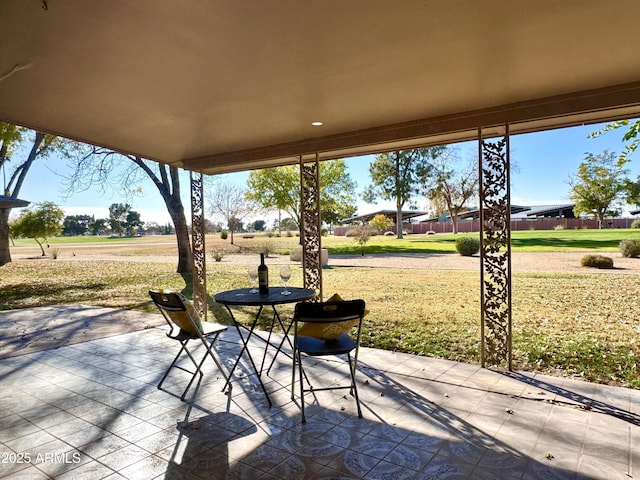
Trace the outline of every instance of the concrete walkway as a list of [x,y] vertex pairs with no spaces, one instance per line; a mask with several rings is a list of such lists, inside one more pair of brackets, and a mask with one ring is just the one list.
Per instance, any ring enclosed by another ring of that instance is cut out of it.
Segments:
[[164,320],[159,315],[150,315],[135,311],[79,305],[59,305],[16,310],[0,311],[0,359],[63,346],[164,325]]

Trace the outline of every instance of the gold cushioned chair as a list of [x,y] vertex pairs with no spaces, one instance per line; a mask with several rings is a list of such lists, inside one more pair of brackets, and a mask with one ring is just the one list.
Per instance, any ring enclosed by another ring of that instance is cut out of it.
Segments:
[[[294,347],[291,396],[294,400],[294,392],[296,369],[297,363],[299,376],[302,422],[305,423],[304,392],[340,389],[349,389],[356,401],[358,416],[362,417],[355,376],[361,332],[362,320],[365,313],[365,302],[361,300],[347,300],[349,301],[305,302],[296,304],[293,320],[294,324]],[[318,388],[312,387],[304,370],[302,362],[303,355],[316,357],[336,355],[337,356],[346,356],[349,366],[351,380],[350,385],[329,386]],[[303,381],[303,377],[307,379],[309,387],[305,388]]]
[[[203,378],[202,365],[208,356],[214,361],[225,381],[229,379],[213,350],[214,345],[220,334],[228,328],[224,325],[208,322],[201,322],[190,301],[181,294],[169,291],[157,290],[150,290],[149,295],[162,314],[170,328],[166,335],[170,338],[179,342],[181,347],[174,359],[164,374],[157,387],[161,389],[163,384],[172,368],[176,368],[191,374],[191,379],[180,397],[183,401],[197,375]],[[206,349],[199,363],[188,347],[189,340],[199,340]],[[178,362],[184,352],[194,366],[194,370],[190,370],[181,366]]]

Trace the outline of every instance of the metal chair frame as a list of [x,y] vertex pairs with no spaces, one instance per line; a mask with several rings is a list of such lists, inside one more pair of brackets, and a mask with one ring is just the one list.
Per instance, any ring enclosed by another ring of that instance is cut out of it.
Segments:
[[[336,302],[301,302],[296,305],[293,319],[294,343],[291,394],[292,401],[295,397],[295,389],[296,363],[298,368],[300,387],[300,402],[302,423],[306,423],[304,393],[314,391],[349,389],[356,402],[358,417],[362,417],[362,414],[355,376],[357,368],[357,361],[361,335],[362,320],[365,312],[365,303],[362,299]],[[351,380],[349,385],[343,385],[315,388],[311,385],[302,363],[302,353],[313,357],[346,355],[348,362]],[[313,337],[298,335],[299,323],[309,323],[326,324],[353,320],[358,320],[357,324],[353,328],[357,328],[355,339],[348,333],[344,333],[334,340],[324,340]],[[309,388],[304,387],[303,376],[306,380]],[[353,359],[351,354],[354,350]]]
[[[225,325],[208,322],[202,322],[201,327],[193,320],[180,296],[174,292],[162,292],[150,290],[149,295],[162,314],[169,327],[169,331],[165,332],[168,337],[179,342],[181,347],[156,387],[161,390],[164,382],[173,368],[179,369],[192,375],[190,380],[180,397],[184,401],[186,394],[199,374],[199,384],[203,377],[202,367],[208,355],[214,361],[225,381],[224,389],[228,385],[231,390],[229,379],[213,350],[214,345],[221,333],[228,329]],[[175,323],[168,312],[184,312],[195,333],[188,332]],[[189,340],[200,340],[206,351],[198,362],[188,347]],[[192,370],[177,364],[184,352],[196,369]]]

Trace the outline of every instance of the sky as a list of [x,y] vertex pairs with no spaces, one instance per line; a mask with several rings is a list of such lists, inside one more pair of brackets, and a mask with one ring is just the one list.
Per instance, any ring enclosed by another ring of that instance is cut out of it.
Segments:
[[[626,129],[609,132],[597,138],[589,139],[588,135],[604,125],[589,125],[534,133],[511,136],[511,159],[514,166],[511,175],[511,203],[517,205],[536,205],[568,203],[569,187],[567,180],[575,174],[586,153],[599,154],[606,149],[619,153],[623,150],[622,137]],[[34,163],[18,197],[31,202],[52,201],[64,209],[67,215],[89,214],[101,218],[108,218],[108,207],[113,203],[130,203],[133,210],[138,211],[144,222],[170,223],[170,219],[161,197],[153,184],[149,181],[141,184],[142,195],[129,200],[123,192],[109,191],[102,194],[97,187],[87,192],[75,193],[67,198],[64,193],[64,176],[71,173],[64,160],[52,157],[44,161],[40,160]],[[357,184],[358,206],[357,214],[364,214],[383,209],[395,209],[393,202],[380,201],[375,204],[367,204],[362,199],[362,192],[370,182],[368,168],[375,156],[345,158],[348,171]],[[477,156],[477,142],[467,142],[456,145],[460,158],[466,160]],[[245,186],[248,172],[223,175],[223,180]],[[631,178],[635,179],[640,173],[640,160],[637,153],[629,166]],[[186,210],[190,209],[188,173],[184,177],[183,199]],[[428,210],[426,199],[417,199],[417,207],[422,210]],[[19,213],[19,209],[13,209],[13,215]],[[1,172],[8,178],[9,173]]]

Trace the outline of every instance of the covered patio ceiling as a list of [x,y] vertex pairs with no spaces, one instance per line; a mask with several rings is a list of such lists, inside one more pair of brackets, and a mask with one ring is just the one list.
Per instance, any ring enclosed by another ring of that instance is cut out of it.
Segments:
[[479,127],[491,128],[510,123],[511,134],[640,115],[640,44],[637,40],[638,0],[401,0],[325,0],[318,2],[291,0],[180,0],[3,0],[0,5],[0,120],[102,146],[203,173],[220,173],[299,162],[299,155],[333,158],[475,138]]

